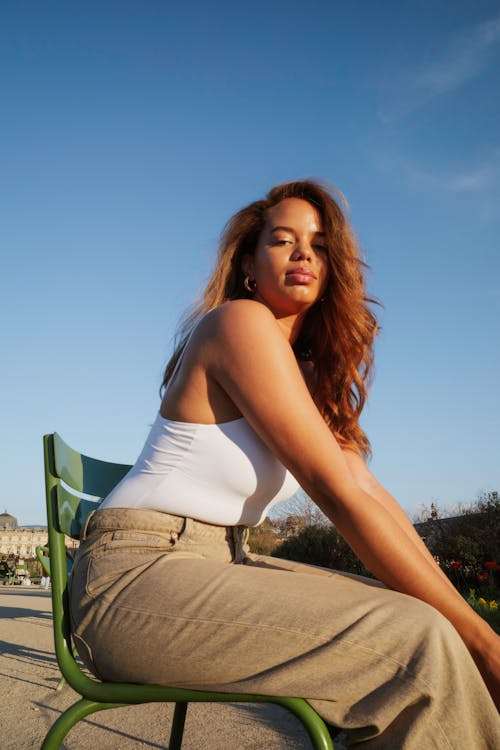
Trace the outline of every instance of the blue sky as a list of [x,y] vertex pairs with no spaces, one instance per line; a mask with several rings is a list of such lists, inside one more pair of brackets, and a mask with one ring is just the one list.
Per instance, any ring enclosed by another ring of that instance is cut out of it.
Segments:
[[384,304],[371,399],[363,420],[373,446],[372,470],[410,513],[435,500],[441,507],[472,500],[481,490],[500,489],[499,385],[500,211],[500,3],[487,0],[404,1],[338,3],[331,0],[203,3],[19,1],[0,5],[0,215],[2,356],[2,506],[24,523],[45,523],[41,435],[55,430],[83,453],[133,463],[159,405],[158,388],[179,316],[203,286],[212,264],[219,233],[230,214],[280,181],[318,176],[335,184],[348,196],[353,224],[370,265],[369,288]]

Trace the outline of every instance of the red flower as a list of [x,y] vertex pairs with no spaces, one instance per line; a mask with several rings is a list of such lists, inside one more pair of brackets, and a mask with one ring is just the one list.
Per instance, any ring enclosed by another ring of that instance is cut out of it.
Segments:
[[451,567],[458,569],[460,569],[462,568],[462,564],[459,562],[451,562]]
[[486,570],[485,572],[479,573],[477,573],[476,577],[479,582],[483,581],[488,579],[488,573]]
[[497,563],[492,561],[488,561],[490,562],[485,562],[484,565],[487,568],[495,568],[497,567]]

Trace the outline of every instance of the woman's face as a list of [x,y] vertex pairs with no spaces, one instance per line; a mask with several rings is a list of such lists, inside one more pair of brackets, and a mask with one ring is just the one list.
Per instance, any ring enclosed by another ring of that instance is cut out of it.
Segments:
[[255,299],[267,305],[277,317],[296,315],[306,312],[323,294],[328,278],[328,254],[320,215],[316,208],[306,201],[298,198],[287,198],[268,210],[266,223],[260,235],[254,255],[246,255],[243,260],[243,270],[256,284]]

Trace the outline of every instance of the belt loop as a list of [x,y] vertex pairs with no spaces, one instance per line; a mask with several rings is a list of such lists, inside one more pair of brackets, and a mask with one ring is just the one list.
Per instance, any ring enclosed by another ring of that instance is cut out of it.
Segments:
[[80,541],[84,541],[85,540],[87,536],[87,532],[90,520],[96,512],[96,510],[92,510],[87,516],[83,525],[82,530],[80,534]]
[[182,523],[177,533],[177,537],[178,539],[182,536],[183,536],[186,531],[187,527],[188,519],[189,518],[181,516],[179,517]]

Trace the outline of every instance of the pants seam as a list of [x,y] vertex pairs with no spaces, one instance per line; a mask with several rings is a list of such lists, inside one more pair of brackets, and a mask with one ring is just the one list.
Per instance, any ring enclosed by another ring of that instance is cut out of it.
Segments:
[[[278,633],[288,633],[315,641],[319,646],[335,640],[335,637],[309,633],[296,629],[273,625],[261,625],[257,623],[249,623],[233,620],[229,621],[213,618],[190,617],[178,615],[155,613],[153,615],[149,613],[151,617],[157,617],[168,620],[198,623],[207,623],[229,627],[237,626],[252,630],[259,629],[263,631],[274,631]],[[426,681],[412,673],[407,666],[388,655],[375,649],[343,637],[343,643],[351,647],[379,656],[384,660],[402,669],[409,678],[424,686],[428,690],[430,695],[433,695],[432,688]],[[144,610],[138,609],[124,605],[120,605],[114,609],[143,614]],[[112,602],[113,600],[103,596],[100,598],[105,601]]]
[[[189,617],[169,614],[156,613],[152,616],[167,620],[197,623],[208,623],[232,628],[239,627],[253,630],[257,628],[264,630],[271,630],[277,632],[289,633],[313,641],[317,645],[326,645],[325,638],[317,634],[312,634],[294,629],[271,625],[260,625],[256,623],[247,623],[239,621],[229,621],[212,618]],[[404,670],[393,678],[423,686],[427,689],[430,698],[435,699],[431,687],[426,681],[412,673],[407,667],[391,657],[372,648],[367,647],[343,637],[343,643],[347,646],[380,656],[386,663],[379,668],[392,671],[388,665],[390,662]],[[435,725],[449,750],[455,750],[449,741],[445,731],[438,719],[433,718]],[[128,612],[144,614],[143,610],[120,604],[116,609]],[[323,700],[309,696],[309,700]],[[105,597],[100,598],[106,601],[114,601]]]

